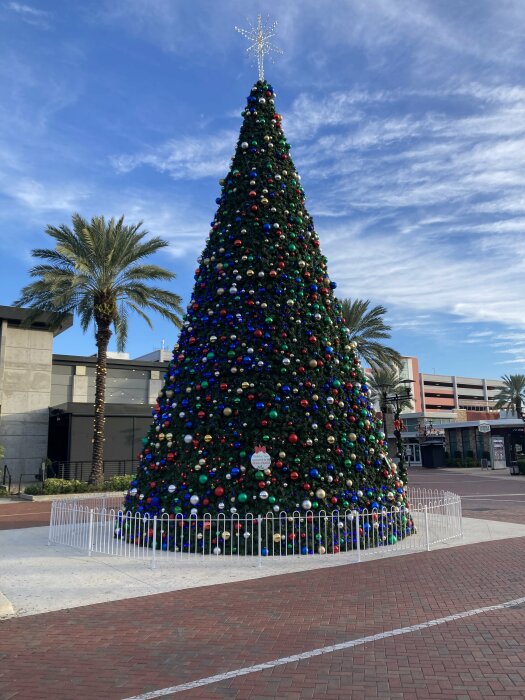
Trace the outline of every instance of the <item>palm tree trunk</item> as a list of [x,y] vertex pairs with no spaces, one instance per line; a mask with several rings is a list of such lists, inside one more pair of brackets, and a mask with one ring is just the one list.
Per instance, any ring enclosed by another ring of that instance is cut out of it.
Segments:
[[93,434],[92,469],[88,481],[91,484],[101,484],[104,479],[103,463],[104,451],[105,405],[105,401],[107,366],[107,350],[111,334],[110,326],[109,322],[98,320],[97,325],[96,340],[97,350],[95,404],[94,427]]

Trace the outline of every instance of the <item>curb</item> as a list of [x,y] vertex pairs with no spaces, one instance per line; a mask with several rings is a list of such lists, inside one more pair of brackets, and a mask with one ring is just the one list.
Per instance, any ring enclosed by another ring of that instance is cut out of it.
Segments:
[[115,497],[120,495],[125,496],[126,491],[113,491],[109,492],[91,492],[83,493],[51,494],[41,495],[19,494],[18,498],[22,500],[31,501],[43,502],[76,499],[80,500],[85,499],[103,497]]
[[0,618],[6,617],[14,615],[14,609],[11,603],[5,595],[0,592]]

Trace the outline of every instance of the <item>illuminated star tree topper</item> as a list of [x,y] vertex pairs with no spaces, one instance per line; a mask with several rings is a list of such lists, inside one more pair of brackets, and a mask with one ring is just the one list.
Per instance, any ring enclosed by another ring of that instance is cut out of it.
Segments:
[[269,39],[274,36],[277,22],[273,22],[267,27],[263,27],[262,16],[258,15],[256,28],[252,25],[250,29],[246,30],[238,27],[234,27],[240,34],[252,42],[247,49],[248,53],[257,57],[259,80],[264,80],[264,58],[265,54],[277,53],[282,54],[282,50],[271,43]]

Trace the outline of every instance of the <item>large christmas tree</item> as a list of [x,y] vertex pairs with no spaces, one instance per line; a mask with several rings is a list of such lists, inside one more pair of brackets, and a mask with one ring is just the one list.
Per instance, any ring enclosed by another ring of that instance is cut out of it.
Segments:
[[[292,513],[394,508],[400,515],[389,517],[388,540],[409,533],[411,524],[405,510],[405,487],[385,454],[384,435],[369,400],[366,378],[359,361],[355,344],[349,341],[341,311],[312,220],[305,207],[304,194],[276,108],[274,89],[261,79],[253,86],[243,113],[243,122],[230,170],[221,184],[217,210],[195,274],[195,285],[178,342],[153,414],[153,423],[143,446],[138,473],[126,498],[126,508],[149,516],[169,513],[171,518],[236,513],[240,515],[273,513],[284,519]],[[338,543],[314,537],[304,544],[303,551],[337,551]],[[375,545],[388,538],[380,526],[374,537]],[[177,547],[165,533],[164,548]],[[221,546],[237,547],[228,536]]]

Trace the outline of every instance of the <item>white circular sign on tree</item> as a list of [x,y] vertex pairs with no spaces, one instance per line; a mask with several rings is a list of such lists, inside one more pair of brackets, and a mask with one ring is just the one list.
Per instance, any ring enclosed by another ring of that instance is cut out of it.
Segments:
[[253,453],[250,460],[252,467],[258,470],[264,470],[269,468],[271,464],[271,457],[266,451],[260,450]]

